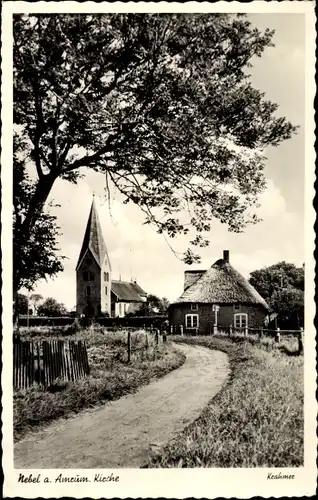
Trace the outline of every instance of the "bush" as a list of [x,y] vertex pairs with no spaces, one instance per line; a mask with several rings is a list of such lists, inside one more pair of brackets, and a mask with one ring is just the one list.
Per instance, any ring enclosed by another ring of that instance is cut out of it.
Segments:
[[78,318],[75,318],[74,322],[68,327],[66,327],[65,332],[64,330],[65,335],[73,335],[78,332],[82,329],[82,327]]

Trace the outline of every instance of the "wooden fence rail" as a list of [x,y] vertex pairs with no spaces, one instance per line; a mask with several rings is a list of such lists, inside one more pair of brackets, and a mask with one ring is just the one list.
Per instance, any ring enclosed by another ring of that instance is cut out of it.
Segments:
[[73,381],[88,375],[90,371],[89,366],[86,346],[85,342],[79,341],[72,341],[66,342],[62,340],[56,340],[36,342],[28,341],[21,341],[20,337],[15,336],[13,340],[13,382],[14,388],[24,389],[36,384],[46,387],[52,385],[57,379]]
[[[211,332],[208,334],[212,335],[216,335],[219,333],[224,333],[230,336],[236,333],[240,333],[247,337],[249,336],[252,337],[258,334],[259,339],[270,337],[274,338],[276,343],[280,343],[281,339],[281,336],[295,336],[298,340],[298,347],[299,353],[302,353],[304,348],[304,331],[303,327],[298,330],[281,330],[280,328],[272,329],[263,328],[261,327],[257,328],[245,327],[237,328],[232,326],[232,325],[224,327],[220,325],[218,326],[214,325]],[[191,328],[193,329],[186,328],[181,324],[176,324],[174,325],[170,325],[170,333],[179,335],[183,336],[184,334],[191,335],[198,335],[198,328]]]

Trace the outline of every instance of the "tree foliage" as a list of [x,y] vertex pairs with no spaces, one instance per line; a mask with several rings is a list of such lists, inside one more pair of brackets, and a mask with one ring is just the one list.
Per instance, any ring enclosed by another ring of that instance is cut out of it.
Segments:
[[56,299],[49,297],[38,307],[38,315],[41,316],[57,317],[60,316],[67,314],[67,310],[64,304],[58,302]]
[[147,297],[148,309],[149,307],[150,314],[165,314],[167,311],[169,304],[168,300],[164,297],[163,298],[159,298],[158,296],[151,294],[150,293]]
[[147,302],[143,303],[140,308],[133,313],[129,313],[128,315],[139,316],[150,316],[158,314],[158,315],[162,315],[166,314],[169,305],[169,301],[164,297],[160,299],[157,295],[149,294],[147,297]]
[[28,300],[26,295],[18,293],[16,298],[15,305],[16,314],[19,315],[26,315],[28,311]]
[[253,271],[250,275],[249,281],[267,302],[273,311],[278,312],[281,318],[297,324],[298,326],[303,325],[304,317],[304,267],[296,267],[294,264],[283,261],[276,264],[259,270]]
[[57,237],[59,234],[59,229],[56,223],[56,217],[47,212],[41,211],[27,238],[23,226],[30,204],[36,188],[29,178],[26,167],[26,161],[28,146],[17,133],[14,137],[13,180],[13,280],[15,292],[23,287],[32,290],[34,285],[38,280],[53,276],[63,269],[61,262],[61,258],[57,254],[58,249],[57,242]]
[[[105,175],[106,191],[112,183],[123,194],[125,202],[136,203],[145,214],[145,223],[153,226],[160,233],[173,237],[194,228],[195,236],[190,242],[191,246],[206,246],[205,232],[209,230],[211,219],[218,219],[233,231],[242,231],[247,224],[258,220],[254,210],[258,195],[265,187],[263,147],[278,145],[297,129],[276,113],[277,105],[265,99],[264,93],[253,88],[246,70],[254,57],[260,57],[266,47],[271,46],[273,33],[267,29],[262,33],[251,24],[244,15],[214,14],[153,14],[51,15],[16,15],[14,19],[14,121],[21,126],[31,146],[31,155],[39,179],[24,223],[26,235],[36,222],[55,180],[59,177],[76,183],[81,174],[80,167],[91,168]],[[190,263],[199,259],[190,247],[184,254],[185,262]],[[182,220],[185,209],[188,214],[187,220]]]
[[43,296],[41,294],[35,293],[30,295],[30,300],[33,305],[35,313],[36,315],[40,301],[43,300]]

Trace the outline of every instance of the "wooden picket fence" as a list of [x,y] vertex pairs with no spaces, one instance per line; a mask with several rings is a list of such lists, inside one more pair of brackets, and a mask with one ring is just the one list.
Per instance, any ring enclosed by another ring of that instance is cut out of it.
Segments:
[[34,342],[30,341],[22,341],[19,336],[14,336],[13,341],[13,387],[19,389],[28,388],[34,384],[38,384],[44,387],[52,385],[57,379],[69,381],[73,381],[86,376],[90,373],[86,346],[85,342],[79,341],[71,341],[67,342],[62,340]]

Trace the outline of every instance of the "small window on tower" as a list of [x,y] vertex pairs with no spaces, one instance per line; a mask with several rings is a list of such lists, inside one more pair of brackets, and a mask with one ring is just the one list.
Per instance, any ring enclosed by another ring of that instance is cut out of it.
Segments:
[[90,286],[87,286],[86,289],[86,295],[89,296],[90,296],[91,292],[91,290]]
[[109,274],[107,271],[106,276],[106,281],[109,281]]
[[104,281],[107,281],[107,276],[105,271],[104,274]]
[[83,279],[84,281],[88,281],[88,273],[86,270],[83,274]]
[[107,296],[108,291],[107,286],[105,288],[105,293]]

